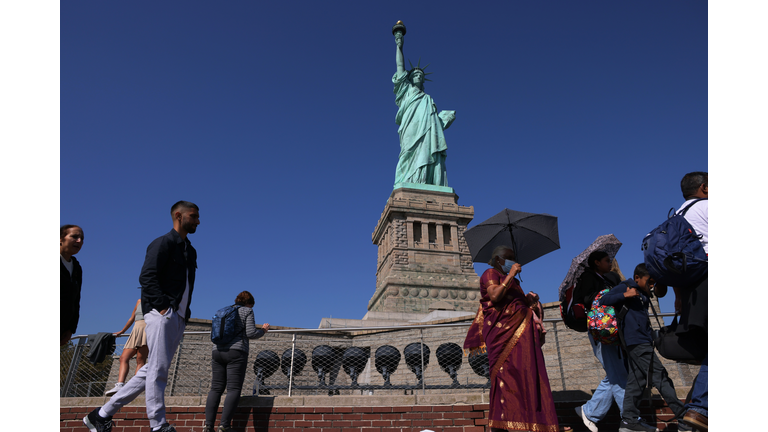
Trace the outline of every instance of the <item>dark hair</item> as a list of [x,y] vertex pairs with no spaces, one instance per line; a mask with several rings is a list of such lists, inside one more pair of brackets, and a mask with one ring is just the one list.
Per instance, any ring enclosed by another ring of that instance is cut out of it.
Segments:
[[68,234],[68,230],[71,228],[78,228],[82,229],[79,225],[65,224],[67,225],[62,225],[60,228],[60,239],[62,239]]
[[708,178],[708,172],[692,172],[687,174],[682,178],[681,183],[681,189],[683,196],[686,200],[693,196],[697,191],[702,184],[707,186]]
[[594,261],[598,261],[603,259],[604,257],[609,256],[607,252],[600,250],[598,250],[591,253],[588,258],[588,265],[591,270],[596,271],[597,267]]
[[247,291],[243,291],[236,297],[235,301],[235,305],[246,306],[250,304],[255,304],[255,300],[251,293]]
[[499,258],[503,256],[506,251],[509,251],[513,252],[513,256],[515,255],[513,250],[509,247],[504,245],[500,245],[493,249],[492,256],[488,264],[490,266],[495,266],[495,262],[496,258]]
[[181,208],[187,209],[192,208],[199,211],[199,209],[197,205],[193,203],[186,201],[178,201],[173,205],[171,209],[171,214],[173,218],[173,216],[174,212]]
[[634,276],[640,277],[641,278],[649,275],[649,273],[644,263],[639,263],[635,268],[634,272]]

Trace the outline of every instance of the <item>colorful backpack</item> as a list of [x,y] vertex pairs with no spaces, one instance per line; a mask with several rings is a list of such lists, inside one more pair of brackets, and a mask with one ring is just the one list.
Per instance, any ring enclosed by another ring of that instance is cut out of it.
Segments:
[[590,334],[595,341],[608,345],[620,345],[618,324],[614,307],[612,306],[602,306],[599,302],[603,295],[608,293],[611,289],[604,289],[597,294],[592,304],[592,309],[587,312],[588,328]]

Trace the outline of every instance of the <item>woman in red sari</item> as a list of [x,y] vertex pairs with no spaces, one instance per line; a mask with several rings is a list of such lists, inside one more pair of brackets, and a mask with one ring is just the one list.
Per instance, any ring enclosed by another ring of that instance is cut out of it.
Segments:
[[507,430],[517,431],[554,432],[571,429],[559,429],[557,417],[541,348],[544,332],[541,320],[542,309],[536,293],[529,292],[526,296],[515,277],[521,270],[520,264],[514,262],[515,254],[509,247],[501,246],[495,249],[489,264],[493,267],[485,271],[480,280],[481,304],[474,321],[470,328],[463,347],[471,352],[487,352],[490,368],[490,392],[489,425],[492,431]]

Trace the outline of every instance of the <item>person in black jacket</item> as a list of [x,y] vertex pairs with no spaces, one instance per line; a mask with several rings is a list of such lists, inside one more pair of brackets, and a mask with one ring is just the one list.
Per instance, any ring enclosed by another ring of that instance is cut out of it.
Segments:
[[82,269],[78,261],[74,256],[81,250],[84,240],[84,234],[82,228],[76,225],[62,225],[60,229],[60,255],[61,259],[60,270],[60,346],[68,343],[78,327],[82,279]]
[[194,286],[196,267],[196,252],[188,238],[188,234],[195,233],[199,222],[199,206],[187,201],[179,201],[172,206],[173,229],[168,233],[154,240],[148,247],[139,280],[141,284],[141,304],[146,325],[145,329],[149,351],[147,363],[103,406],[89,413],[83,420],[91,432],[111,432],[111,417],[122,407],[146,391],[147,414],[152,431],[175,432],[175,428],[166,422],[164,396],[171,361],[181,340],[186,325],[191,315],[190,305]]
[[[674,385],[663,365],[654,351],[651,325],[648,313],[650,301],[650,290],[656,283],[650,276],[643,262],[635,268],[633,279],[629,279],[614,287],[611,291],[600,298],[599,305],[612,306],[618,311],[624,305],[628,310],[623,319],[619,320],[619,327],[622,332],[629,358],[629,365],[620,432],[643,431],[658,432],[658,428],[644,423],[638,420],[640,415],[639,406],[643,394],[643,390],[649,379],[658,390],[678,420],[686,413],[684,405],[677,397]],[[678,431],[691,431],[691,427],[684,423],[678,423]],[[662,296],[666,294],[666,287],[659,287],[658,295]]]
[[[605,345],[595,340],[589,333],[588,338],[595,356],[602,366],[606,374],[587,403],[574,409],[590,432],[599,432],[596,423],[605,417],[614,401],[622,411],[626,383],[627,371],[624,360],[620,355],[620,348],[615,345]],[[591,310],[594,299],[600,291],[611,288],[620,283],[620,278],[618,274],[611,271],[612,265],[612,258],[604,251],[599,250],[591,253],[588,258],[588,266],[577,282],[573,295],[574,301],[583,303],[586,311]]]

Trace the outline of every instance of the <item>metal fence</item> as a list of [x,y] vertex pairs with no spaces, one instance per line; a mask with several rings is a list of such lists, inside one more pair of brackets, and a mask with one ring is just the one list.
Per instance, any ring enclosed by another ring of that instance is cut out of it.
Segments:
[[[242,391],[243,395],[288,395],[395,394],[427,393],[475,390],[480,391],[488,388],[488,363],[486,354],[466,357],[461,349],[469,322],[453,324],[387,327],[271,330],[262,338],[250,341],[249,365]],[[116,383],[123,338],[119,338],[114,354],[95,366],[88,361],[87,356],[90,346],[86,336],[76,336],[77,342],[61,350],[61,397],[101,396]],[[212,345],[209,331],[186,331],[172,362],[166,395],[173,396],[206,394],[210,387]],[[135,373],[135,358],[128,377]]]
[[[242,395],[344,395],[367,394],[441,394],[457,392],[482,391],[489,388],[487,355],[465,357],[462,347],[469,321],[450,324],[384,327],[308,329],[273,329],[260,339],[250,341],[249,363],[242,391]],[[62,397],[101,396],[117,382],[119,359],[125,339],[119,338],[114,354],[95,366],[86,359],[90,347],[86,336],[76,336],[77,342],[61,349],[61,370],[60,393]],[[211,379],[211,350],[210,331],[186,331],[171,364],[166,395],[171,396],[204,395],[209,391]],[[558,367],[563,381],[562,358],[570,348],[561,353],[555,328],[552,344],[558,358],[552,366]],[[543,321],[551,325],[562,320],[550,318]],[[134,376],[135,358],[127,378]],[[661,317],[674,316],[662,312]],[[680,372],[684,385],[686,376]]]
[[111,356],[107,356],[104,361],[93,365],[86,356],[91,345],[87,343],[87,336],[76,336],[73,340],[77,339],[76,343],[63,346],[60,350],[60,397],[86,397],[103,395],[113,366],[113,360]]

